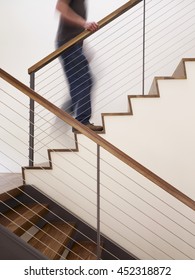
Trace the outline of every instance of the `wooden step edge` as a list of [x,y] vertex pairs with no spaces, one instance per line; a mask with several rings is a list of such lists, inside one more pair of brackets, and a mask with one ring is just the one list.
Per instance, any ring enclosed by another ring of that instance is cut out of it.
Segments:
[[[8,225],[6,225],[6,228],[17,235],[18,236],[20,236],[31,227],[36,224],[38,220],[40,220],[43,215],[48,211],[48,206],[47,204],[41,205],[37,204],[35,205],[30,207],[28,210],[29,206],[27,206],[26,211],[21,213],[20,214],[21,209],[26,207],[22,205],[21,205],[16,208],[16,212],[18,209],[18,215],[12,221],[8,220],[10,221]],[[14,215],[16,214],[14,211]],[[9,219],[11,218],[10,216]]]
[[70,241],[72,238],[73,232],[74,234],[76,224],[72,222],[68,223],[62,222],[55,222],[51,224],[49,223],[48,223],[41,229],[28,241],[28,244],[32,246],[36,249],[38,250],[48,258],[52,260],[60,259],[63,253],[66,248],[66,246]]
[[195,59],[193,58],[183,58],[178,65],[173,74],[172,77],[178,79],[185,79],[187,78],[186,67],[185,63],[188,62],[195,62]]
[[19,186],[19,187],[12,189],[6,192],[0,194],[0,202],[6,202],[7,200],[14,199],[14,197],[16,197],[23,193],[24,186]]
[[34,165],[35,166],[23,166],[22,169],[22,178],[25,185],[26,180],[25,177],[25,171],[28,170],[43,170],[43,169],[47,170],[51,170],[53,169],[52,160],[51,154],[57,152],[78,152],[78,141],[76,136],[74,133],[74,142],[75,146],[74,148],[66,149],[68,148],[62,149],[47,149],[48,158],[48,162],[46,162]]
[[195,59],[193,58],[183,58],[178,65],[172,75],[173,76],[166,76],[154,77],[152,84],[149,91],[148,95],[157,95],[159,96],[158,80],[179,79],[186,79],[187,77],[185,62],[195,62]]
[[[78,243],[75,243],[71,249],[71,250],[67,256],[66,260],[96,260],[97,258],[97,244],[91,241],[82,241]],[[103,247],[103,243],[101,243],[101,247],[100,248],[102,252]]]
[[148,93],[149,96],[159,96],[159,92],[158,81],[157,83],[158,78],[156,77],[155,77],[152,82],[151,86]]

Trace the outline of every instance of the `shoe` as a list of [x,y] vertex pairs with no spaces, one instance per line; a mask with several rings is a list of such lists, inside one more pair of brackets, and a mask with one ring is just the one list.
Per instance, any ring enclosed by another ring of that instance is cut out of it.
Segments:
[[95,125],[91,123],[84,124],[87,126],[87,127],[94,131],[102,131],[103,130],[103,126],[101,126]]
[[[103,126],[101,126],[95,125],[91,123],[86,123],[88,124],[83,124],[85,125],[90,129],[97,132],[103,131]],[[72,127],[72,131],[75,132],[79,132],[77,129],[73,128]]]

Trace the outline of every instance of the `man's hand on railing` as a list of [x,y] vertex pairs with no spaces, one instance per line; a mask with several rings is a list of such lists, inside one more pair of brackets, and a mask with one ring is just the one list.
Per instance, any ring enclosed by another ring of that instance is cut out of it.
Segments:
[[98,30],[99,26],[98,23],[94,22],[85,22],[84,27],[86,30],[94,32]]

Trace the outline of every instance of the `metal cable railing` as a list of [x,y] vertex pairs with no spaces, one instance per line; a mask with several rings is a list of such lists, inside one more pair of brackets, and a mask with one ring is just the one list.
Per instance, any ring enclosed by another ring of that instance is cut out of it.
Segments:
[[[42,220],[49,224],[54,228],[55,228],[64,235],[68,236],[64,232],[56,227],[53,223],[49,221],[41,215],[40,215],[32,210],[29,205],[23,203],[15,197],[10,194],[10,193],[5,191],[4,193],[6,193],[13,201],[17,202],[21,205],[25,206],[25,208],[29,210],[35,214]],[[20,188],[19,188],[21,193],[30,198],[33,203],[35,203],[39,205],[48,210],[48,212],[54,216],[59,220],[65,224],[70,225],[68,226],[74,227],[70,223],[66,221],[61,217],[51,210],[49,209],[43,204],[31,196],[26,192]],[[59,243],[59,241],[43,230],[37,224],[30,221],[31,225],[31,226],[35,226],[40,231],[44,233],[48,236],[55,241]],[[18,212],[12,207],[10,206],[5,202],[1,200],[1,203],[14,212],[27,221],[29,220],[26,218]],[[77,233],[81,234],[84,238],[89,240],[90,242],[95,243],[94,241],[78,229],[74,228]],[[6,183],[11,185],[12,183],[8,179],[4,179],[4,175],[0,175],[0,179]],[[1,213],[2,216],[9,220],[17,226],[19,225],[10,219],[3,213]],[[80,244],[80,246],[84,248],[79,242],[70,236],[69,237],[70,241],[71,240],[75,243]],[[41,241],[39,242],[41,243],[55,252],[52,248],[51,248],[45,243]],[[62,245],[64,248],[71,252],[71,249],[64,245]],[[35,236],[28,232],[28,234],[32,237],[33,237],[39,241]],[[85,250],[90,252],[90,253],[94,255],[94,253],[85,248]],[[117,257],[110,253],[109,251],[110,256],[111,255],[116,259]],[[106,249],[103,248],[101,249],[108,252]],[[23,228],[19,226],[21,229]],[[13,189],[15,186],[14,184]],[[77,255],[76,253],[73,254]],[[57,252],[56,253],[59,255]]]
[[[181,18],[179,18],[176,20],[177,22],[181,20]],[[184,17],[188,14],[183,14],[182,18],[183,17]],[[150,40],[153,36],[154,38],[155,33],[151,38],[147,38]],[[185,6],[185,8],[189,6],[189,4]],[[118,38],[117,37],[115,33],[115,38],[114,39]],[[182,23],[184,27],[184,23],[182,21]],[[151,29],[154,30],[155,30],[155,26],[154,28]],[[172,16],[171,14],[170,19]],[[124,27],[123,25],[122,29]],[[142,29],[138,30],[141,31],[141,30]],[[125,33],[126,32],[122,33],[125,34]],[[38,89],[39,91],[41,90],[39,89]],[[194,2],[190,3],[191,4]],[[158,30],[158,32],[157,35],[159,32]],[[166,6],[166,5],[165,4],[165,6]],[[193,13],[193,10],[192,11]],[[166,11],[165,12],[166,14]],[[161,16],[162,18],[162,15]],[[129,23],[128,22],[128,24],[129,24]],[[159,25],[160,25],[160,24],[159,23]],[[180,24],[180,26],[181,26],[181,25]],[[167,27],[166,26],[166,28],[167,28]],[[135,35],[135,34],[134,33],[134,35]],[[140,36],[140,38],[141,38],[141,37]],[[113,41],[114,41],[114,40],[113,39]],[[112,41],[111,40],[111,42],[112,42]],[[99,42],[98,41],[98,43],[99,43]],[[58,70],[59,70],[59,69],[58,68]],[[48,86],[48,83],[47,84]]]
[[[130,228],[129,230],[131,230]],[[181,241],[181,240],[180,239],[180,241]]]
[[[72,241],[75,243],[79,244],[79,242],[70,236],[69,236],[63,231],[58,228],[51,222],[50,222],[42,216],[33,211],[27,204],[25,204],[18,200],[18,199],[7,192],[6,192],[14,201],[19,203],[19,204],[24,206],[24,207],[32,212],[42,220],[54,228],[62,234],[66,236]],[[63,246],[64,250],[66,249],[71,252],[72,250],[65,245],[62,244],[55,238],[50,234],[45,231],[40,227],[36,224],[30,221],[31,226],[35,226],[38,230],[44,233],[49,237],[58,243]],[[89,239],[90,241],[94,243],[95,242],[91,239],[90,239],[77,229],[71,224],[67,222],[63,219],[57,215],[52,211],[48,209],[48,211],[58,218],[62,222],[67,225],[73,228],[78,232],[84,236],[84,237]],[[29,235],[34,238],[41,243],[61,257],[61,255],[52,248],[47,245],[47,243],[45,243],[37,238],[37,237],[32,234],[28,232]],[[12,207],[11,207],[6,203],[3,201],[1,201],[1,203],[27,221],[29,220],[26,218],[18,212]],[[25,194],[25,195],[30,197],[33,202],[35,202],[40,205],[44,208],[47,209],[47,207],[42,204],[35,199],[30,196],[24,191],[21,189],[20,188],[21,193]],[[19,225],[16,223],[5,215],[6,214],[1,213],[1,215],[17,226]],[[88,251],[95,256],[93,252],[90,252],[86,247],[86,251]],[[24,230],[20,225],[19,227],[23,230]],[[84,248],[81,244],[80,246]],[[75,255],[80,256],[75,253]]]
[[[19,138],[16,134],[16,136],[12,133],[7,130],[7,129],[2,126],[1,127],[2,131],[5,130],[7,132],[9,132],[9,136],[13,138],[18,140]],[[11,154],[9,158],[9,155],[3,153],[5,152],[1,151],[2,155],[3,154],[13,162],[11,163],[15,162],[13,163],[17,165],[20,167],[21,167],[20,163],[19,163],[16,161],[12,159]],[[17,148],[13,148],[19,152],[17,153],[19,153],[24,156],[25,156],[25,152],[24,155],[19,148],[18,151]],[[7,166],[3,166],[6,170],[6,172],[11,172],[11,170],[7,170],[9,169],[5,167]],[[60,179],[56,178],[56,180],[63,182]],[[3,90],[4,93],[8,94],[8,93]],[[14,122],[9,120],[10,123],[11,121],[14,125]],[[13,110],[15,112],[16,112],[14,107]],[[3,140],[5,139],[1,138],[2,141],[5,141]],[[49,158],[45,158],[46,161]],[[42,170],[44,170],[44,167],[42,167]],[[25,144],[22,140],[20,140],[24,143],[22,144]],[[2,166],[4,164],[1,164],[1,168]],[[9,148],[12,148],[10,145]],[[18,128],[20,129],[19,125]],[[21,114],[19,113],[18,113],[19,115]],[[75,179],[77,179],[76,176]],[[93,216],[94,218],[96,217],[94,216]],[[17,99],[16,101],[18,102]],[[8,107],[10,108],[9,105]],[[84,208],[83,209],[84,211]]]
[[[106,231],[104,233],[106,237],[108,231],[112,232],[114,237],[116,235],[122,239],[122,248],[125,241],[133,247],[132,251],[128,248],[131,252],[138,250],[142,256],[154,259],[158,256],[171,259],[176,257],[181,258],[193,259],[194,255],[194,217],[192,212],[184,207],[185,214],[181,211],[173,207],[172,204],[160,199],[158,195],[156,196],[145,187],[140,178],[133,179],[135,175],[133,173],[128,175],[121,170],[123,166],[119,168],[114,166],[115,160],[107,161],[108,155],[101,157],[99,174],[104,178],[103,182],[99,182],[101,186],[99,196],[100,200],[100,227]],[[96,195],[96,191],[94,187],[96,183],[96,152],[84,142],[84,144],[79,142],[79,151],[70,159],[59,154],[57,162],[50,158],[50,162],[53,169],[58,169],[58,175],[51,175],[51,170],[42,166],[41,161],[36,162],[36,168],[42,170],[46,175],[46,177],[51,178],[51,182],[46,182],[44,177],[39,177],[35,172],[31,178],[34,178],[45,185],[64,199],[73,204],[70,208],[70,214],[77,207],[76,215],[80,216],[77,212],[82,211],[92,220],[96,220],[96,204],[95,199]],[[59,148],[73,151],[76,149],[71,149],[68,144],[60,142],[55,135],[50,133],[53,117],[50,112],[49,115],[41,109],[43,108],[35,107],[35,122],[31,123],[38,131],[34,137],[41,136],[39,141],[40,147],[36,147],[37,143],[35,143],[35,149],[36,153],[42,160],[48,162],[48,157],[40,151],[49,149],[51,153],[58,153]],[[20,139],[19,134],[10,132],[6,127],[1,126],[0,128],[3,132],[1,140],[5,145],[16,151],[27,160],[26,153],[21,152],[21,148],[16,147],[10,143],[6,143],[5,133],[10,137],[20,142],[26,148],[26,140]],[[7,158],[19,167],[26,166],[17,159],[13,157],[2,150],[2,155]],[[160,211],[157,206],[152,204],[148,196],[153,197],[157,204],[163,204],[166,210],[172,212],[171,216],[166,215],[164,209]],[[124,203],[128,209],[135,209],[132,211],[142,218],[141,222],[133,216],[127,212],[121,207]],[[163,223],[159,222],[158,217],[144,213],[146,205],[148,207],[162,218]],[[65,195],[64,191],[55,190],[54,181],[57,185],[62,186],[67,190],[68,196]],[[154,225],[165,233],[165,237],[160,234],[151,228],[150,224]],[[125,197],[116,192],[109,186],[116,186],[116,191],[119,187],[122,193],[127,192]],[[80,205],[71,198],[70,193],[78,197],[82,203]],[[15,108],[2,102],[6,107],[11,109],[14,113],[20,115]],[[2,162],[1,165],[5,171],[14,172]],[[5,120],[14,125],[14,119],[10,122],[10,114],[8,117],[1,115]],[[136,199],[140,200],[141,207],[139,208],[133,203]],[[146,249],[148,245],[155,254],[150,254]],[[112,221],[118,225],[118,228],[111,227]],[[128,233],[132,238],[122,233],[121,229]],[[26,138],[27,134],[25,129],[21,128]],[[69,135],[65,136],[74,141],[75,139]],[[24,167],[24,173],[29,170],[30,169]],[[168,226],[164,225],[164,220],[167,220]],[[1,90],[8,95],[8,90]],[[131,193],[135,186],[136,193]],[[185,223],[180,225],[180,218]],[[92,183],[92,187],[89,187],[88,181]],[[78,166],[77,161],[84,164]],[[59,130],[59,126],[56,126],[55,131]],[[116,197],[121,201],[117,204]],[[168,248],[172,253],[165,252]],[[112,196],[113,200],[105,198]],[[148,220],[148,225],[142,222]],[[50,140],[55,141],[51,146]],[[95,228],[94,221],[91,228]],[[61,159],[64,165],[59,164]],[[161,247],[158,246],[158,242],[161,242]],[[128,91],[126,89],[120,96]],[[102,163],[105,167],[100,169]],[[102,190],[107,196],[101,194]],[[117,243],[115,237],[112,241]],[[21,129],[18,123],[17,129]],[[84,150],[84,154],[80,152],[80,150]],[[106,209],[103,205],[109,205]],[[175,234],[175,226],[178,230]],[[53,99],[54,104],[58,101]],[[138,188],[142,189],[140,194]],[[143,231],[145,235],[139,234]],[[121,181],[117,179],[123,177]],[[86,191],[81,193],[81,189]],[[117,216],[112,214],[117,212]],[[123,215],[123,219],[118,218]],[[139,245],[144,243],[144,247]],[[110,176],[111,173],[116,176]],[[146,196],[147,200],[142,198]],[[86,220],[89,226],[90,222]],[[189,20],[194,19],[192,16]],[[86,153],[89,157],[84,156]],[[105,102],[105,98],[101,99]],[[125,185],[121,184],[125,181]],[[105,219],[101,219],[102,215]],[[117,167],[119,162],[116,162]],[[175,222],[175,215],[177,218]],[[92,172],[90,173],[87,168]],[[130,227],[127,222],[132,226]],[[66,179],[70,177],[70,180]]]
[[[130,230],[130,229],[129,228],[129,230]],[[180,241],[181,241],[181,240],[180,239]]]
[[[96,93],[93,101],[94,105],[94,114],[101,110],[125,95],[130,93],[132,89],[140,84],[139,78],[142,61],[141,52],[142,54],[142,44],[141,40],[142,36],[140,34],[142,27],[137,30],[138,35],[137,39],[138,43],[129,50],[129,41],[131,37],[136,35],[135,32],[127,36],[125,40],[123,40],[123,36],[128,32],[123,30],[126,24],[132,24],[133,20],[130,20],[113,32],[109,29],[100,31],[101,35],[106,33],[109,40],[108,46],[112,45],[112,48],[108,49],[106,45],[103,44],[103,40],[100,42],[105,46],[102,46],[96,51],[97,55],[97,62],[95,63],[93,68],[96,74],[96,76],[101,75],[102,70],[97,71],[102,62],[98,64],[98,57],[98,52],[100,52],[101,56],[105,56],[104,62],[109,61],[108,66],[106,63],[104,69],[109,69],[108,79],[104,78],[101,82],[96,81],[95,90]],[[170,9],[169,4],[165,3],[161,8],[162,14],[157,18],[162,21],[169,10],[168,16],[166,16],[166,24],[161,31],[159,30],[162,22],[156,24],[156,18],[148,24],[146,20],[147,35],[146,48],[145,52],[148,66],[145,74],[145,79],[149,79],[159,72],[159,70],[165,67],[165,65],[157,69],[150,74],[147,74],[148,71],[152,71],[156,65],[160,65],[166,58],[166,66],[168,64],[167,60],[176,55],[171,61],[175,60],[194,48],[192,44],[191,48],[187,47],[179,56],[178,54],[183,47],[183,46],[189,46],[194,40],[193,22],[194,16],[193,12],[195,8],[192,0],[185,4],[181,1],[171,5],[171,12]],[[48,73],[44,69],[44,75],[47,73],[48,77],[44,77],[40,74],[43,80],[39,81],[39,74],[36,79],[36,90],[41,93],[43,90],[43,96],[44,96],[58,106],[63,103],[62,99],[66,98],[64,93],[68,91],[67,87],[58,88],[65,83],[63,76],[59,75],[56,78],[56,72],[60,71],[61,65],[54,72]],[[177,53],[175,48],[165,57],[161,58],[163,54],[161,53],[160,59],[157,59],[160,55],[153,56],[153,49],[151,52],[152,45],[159,41],[158,34],[163,33],[166,29],[166,35],[170,34],[170,38],[164,40],[160,47],[169,45],[170,50],[175,46],[175,41],[177,41]],[[123,53],[116,59],[113,57],[118,53],[113,51],[118,45]],[[129,72],[129,64],[136,59],[134,64],[138,66]],[[40,126],[45,124],[41,122],[43,116],[47,113],[43,111],[43,115],[37,121]],[[123,59],[128,56],[130,56],[130,58],[125,65]],[[96,37],[91,39],[95,48],[96,44]],[[38,138],[42,131],[35,131],[37,138]],[[115,73],[116,67],[112,67],[117,63],[119,70]],[[177,15],[173,7],[177,6]],[[44,110],[38,106],[35,110]],[[141,15],[142,8],[139,8],[139,15]],[[54,75],[55,81],[49,78]],[[45,84],[37,88],[43,81]],[[147,9],[147,11],[153,8],[153,5]],[[133,48],[136,48],[136,53],[133,53]],[[117,79],[120,75],[120,84]],[[118,37],[117,33],[120,29],[120,34]],[[108,56],[111,51],[113,55]],[[148,30],[149,25],[153,26]],[[151,61],[156,61],[151,65]],[[152,18],[152,14],[148,19]],[[141,21],[140,19],[139,25],[140,27]],[[177,24],[177,28],[173,25]],[[184,30],[182,26],[186,26]],[[153,38],[157,38],[154,42]],[[106,51],[102,52],[106,47]],[[122,39],[117,40],[117,37]],[[152,44],[148,42],[153,41]],[[133,56],[130,55],[132,51]],[[110,67],[114,68],[112,71]],[[173,41],[172,45],[169,44]],[[118,93],[120,89],[120,95]],[[157,30],[154,34],[155,29]],[[51,89],[49,88],[51,84]]]
[[[128,181],[128,185],[132,184],[132,178],[127,175],[119,169],[114,167],[112,163],[113,161],[110,162],[102,157],[101,161],[108,165],[110,169],[114,169],[114,173],[116,173],[116,178],[111,177],[110,175],[104,172],[105,168],[101,171],[101,177],[104,176],[110,181],[108,186],[101,182],[101,189],[105,188],[106,191],[110,191],[114,195],[116,194],[118,198],[122,201],[122,204],[126,203],[130,207],[134,207],[138,212],[142,214],[148,219],[155,222],[159,226],[164,230],[164,226],[159,223],[158,219],[154,219],[146,213],[144,213],[144,209],[136,209],[135,205],[132,205],[132,201],[136,200],[134,198],[128,201],[126,198],[127,196],[123,197],[118,193],[116,193],[114,189],[110,189],[109,185],[116,185],[118,189],[118,187],[126,189],[126,191],[132,193],[132,188],[128,188],[124,186],[119,178],[123,175]],[[156,207],[149,205],[155,211],[159,212],[166,219],[168,219],[183,231],[187,237],[187,240],[182,238],[176,233],[172,232],[173,231],[166,227],[166,231],[171,235],[173,234],[178,241],[181,243],[188,247],[188,246],[194,249],[193,246],[188,243],[189,236],[194,236],[194,233],[186,228],[185,228],[178,222],[173,220],[169,217],[164,212],[160,212]],[[106,199],[100,195],[101,203],[105,203],[109,204],[109,208],[115,208],[114,212],[119,211],[123,216],[127,216],[128,219],[135,221],[135,218],[122,210],[117,205],[113,204],[110,200]],[[85,193],[93,192],[95,196],[95,192],[89,188],[89,187],[79,180],[78,176],[73,176],[68,170],[64,169],[56,163],[53,163],[53,168],[57,168],[67,175],[64,176],[67,177],[69,173],[73,178],[81,186],[85,186],[87,190]],[[76,165],[68,159],[65,159],[71,167],[70,170],[78,168],[77,175],[78,175],[78,171],[82,172],[82,174],[88,178],[87,181],[90,179],[95,182],[95,178],[80,167],[76,167]],[[151,234],[164,241],[175,250],[177,249],[168,241],[164,240],[164,238],[157,233],[153,232],[149,227],[143,224],[138,221],[136,221],[140,226],[146,230],[150,230]],[[86,161],[86,164],[95,170],[96,167],[94,162],[90,162],[87,158],[85,159],[80,155],[76,153],[76,162],[80,160]],[[80,195],[88,204],[92,204],[92,208],[96,206],[94,202],[92,202],[87,198],[83,194],[76,191],[77,195]],[[194,223],[186,214],[186,216],[180,211],[175,210],[181,219],[182,215],[185,220],[189,220],[189,224]],[[112,214],[106,211],[100,207],[101,215],[107,215],[111,219],[115,218]],[[122,222],[116,219],[116,221],[120,223],[121,226],[123,226],[130,232],[136,233],[131,227],[127,226]],[[59,178],[54,175],[57,184],[62,184],[65,186],[66,184],[61,177]],[[82,149],[85,149],[85,154],[89,153],[96,157],[93,151],[90,151],[90,149],[82,145]],[[145,195],[142,195],[138,197],[144,204],[148,204],[147,200],[144,199]],[[72,201],[74,203],[74,207],[79,207],[81,211],[86,211],[86,208],[81,208]],[[150,242],[138,233],[136,234],[146,242]],[[44,170],[44,167],[40,167],[49,177],[49,170]],[[47,188],[54,188],[52,184],[47,183]],[[87,213],[94,219],[96,219],[95,214]],[[101,222],[101,226],[110,227],[107,225],[103,222]],[[72,188],[70,184],[68,187],[69,193]],[[12,134],[11,135],[14,139],[19,137]],[[130,239],[121,236],[121,238],[125,238],[129,242],[131,242]],[[190,256],[184,253],[185,258]],[[166,254],[162,249],[161,253]],[[133,182],[138,186],[138,182]],[[137,196],[135,192],[132,196]],[[166,204],[166,200],[161,202]],[[155,194],[150,193],[151,197]],[[144,186],[139,186],[143,189],[144,189]],[[63,192],[59,194],[64,196]],[[134,246],[139,246],[138,244],[134,244]],[[43,183],[44,183],[44,179],[41,179]],[[157,197],[158,201],[161,198]],[[168,205],[169,208],[173,206]],[[158,249],[155,245],[154,248]],[[74,188],[72,192],[75,192]],[[172,257],[168,255],[167,257]],[[7,128],[4,129],[7,131]],[[36,177],[36,174],[33,175]]]

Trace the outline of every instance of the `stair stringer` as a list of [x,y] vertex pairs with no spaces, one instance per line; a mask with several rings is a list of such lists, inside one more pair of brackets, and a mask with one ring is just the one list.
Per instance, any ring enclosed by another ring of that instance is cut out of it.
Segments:
[[[106,129],[106,134],[101,136],[149,169],[194,200],[195,198],[195,179],[193,175],[195,172],[195,167],[194,163],[195,159],[195,135],[194,131],[195,123],[195,112],[194,108],[195,100],[195,81],[194,77],[195,69],[195,59],[183,59],[179,66],[174,73],[174,77],[156,77],[151,88],[150,95],[146,96],[129,96],[130,102],[130,114],[117,115],[107,114],[103,116]],[[133,119],[131,116],[133,113]]]
[[[101,187],[101,230],[102,234],[118,244],[123,248],[140,259],[186,259],[195,257],[194,242],[195,225],[192,221],[194,220],[194,211],[186,206],[125,164],[101,148],[101,173],[100,177]],[[96,192],[97,185],[96,178],[96,152],[97,148],[95,143],[90,140],[83,135],[78,135],[79,151],[73,153],[51,152],[52,170],[29,169],[25,170],[25,179],[27,184],[33,184],[44,193],[62,205],[92,227],[96,228],[97,220],[96,199],[97,201]],[[116,167],[111,167],[109,163]]]

